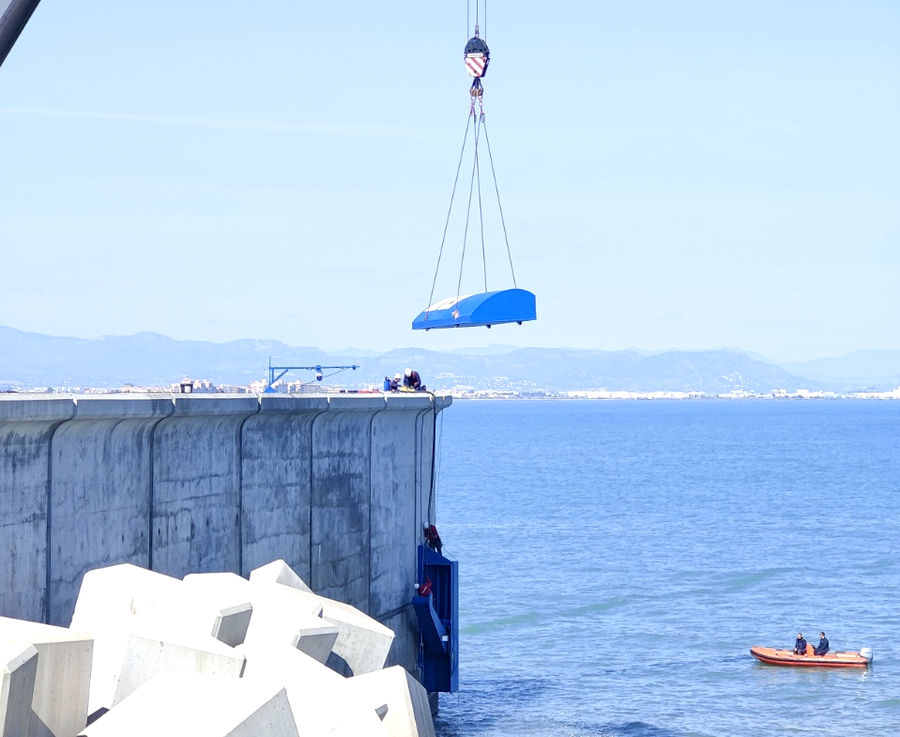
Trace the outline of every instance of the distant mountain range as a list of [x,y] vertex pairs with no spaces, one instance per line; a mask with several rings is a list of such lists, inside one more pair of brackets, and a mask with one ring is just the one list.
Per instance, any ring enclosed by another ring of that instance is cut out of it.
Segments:
[[[419,371],[429,388],[446,389],[456,386],[501,390],[534,391],[604,390],[641,392],[658,391],[696,391],[720,393],[739,389],[762,393],[776,389],[850,391],[865,389],[882,391],[900,387],[900,350],[866,351],[801,363],[780,365],[759,356],[737,350],[647,352],[638,350],[602,351],[501,346],[442,352],[417,349],[396,349],[382,354],[346,349],[329,354],[314,347],[292,347],[280,342],[248,339],[221,343],[175,340],[153,333],[85,339],[47,336],[0,326],[0,390],[54,386],[119,388],[124,385],[155,386],[174,384],[185,376],[221,384],[245,385],[265,377],[269,356],[276,365],[331,365],[360,364],[360,370],[343,373],[332,380],[353,388],[382,382],[384,378],[411,366]],[[294,372],[284,378],[291,380],[313,380],[313,372]]]

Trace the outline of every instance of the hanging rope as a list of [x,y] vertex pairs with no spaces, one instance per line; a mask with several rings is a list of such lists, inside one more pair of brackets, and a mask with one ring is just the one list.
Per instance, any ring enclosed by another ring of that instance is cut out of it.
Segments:
[[[484,117],[482,113],[475,125],[474,138],[474,157],[472,170],[464,231],[457,292],[457,302],[459,301],[467,240],[467,236],[469,225],[472,199],[476,174],[478,171],[478,148],[480,125]],[[473,99],[471,115],[474,117],[474,101]],[[479,192],[480,190],[480,181],[479,183]]]
[[472,102],[472,109],[468,116],[464,136],[457,168],[452,189],[451,196],[441,242],[430,295],[426,306],[429,307],[433,304],[434,291],[441,261],[443,249],[445,244],[447,232],[454,202],[458,181],[468,136],[470,124],[474,114],[474,101]]
[[[470,125],[473,130],[473,161],[466,210],[456,296],[456,302],[460,300],[473,198],[477,190],[478,203],[479,231],[481,241],[483,281],[484,292],[488,293],[487,265],[483,197],[481,183],[479,144],[483,134],[487,146],[491,175],[498,206],[513,286],[518,288],[493,157],[487,130],[483,102],[483,86],[481,80],[487,68],[490,56],[488,47],[479,37],[480,5],[479,0],[475,0],[474,35],[467,44],[465,58],[467,70],[474,78],[470,91],[471,102],[443,231],[431,289],[425,313],[426,320],[430,309],[434,302],[434,295],[456,194],[463,161],[465,157]],[[471,0],[467,0],[467,32],[471,18],[470,14]],[[487,4],[484,0],[484,20],[486,26]]]
[[517,289],[517,285],[508,238],[502,206],[500,199],[499,187],[497,181],[486,124],[482,119],[482,126],[484,130],[484,136],[488,151],[495,191],[497,196],[498,208],[500,215],[508,257],[513,284]]
[[[471,1],[467,0],[466,5],[466,34],[468,37],[471,33],[471,18],[470,13]],[[479,2],[476,0],[475,5],[475,35],[479,35]],[[484,24],[483,22],[484,33],[480,35],[486,39],[487,13],[487,0],[484,1]]]
[[[484,292],[487,293],[486,253],[485,249],[484,224],[481,187],[480,174],[480,164],[477,152],[477,143],[476,145],[475,164],[477,171],[478,200],[480,232],[481,242],[483,268]],[[485,121],[484,111],[482,107],[479,120],[479,128],[483,126]]]
[[[470,127],[473,128],[474,152],[466,214],[456,296],[458,301],[462,291],[461,286],[464,268],[473,197],[477,190],[480,234],[482,255],[484,292],[488,291],[486,248],[484,229],[483,201],[480,172],[479,144],[483,135],[488,153],[492,180],[496,197],[513,286],[517,288],[517,283],[498,183],[486,122],[483,104],[482,87],[472,89],[472,98],[452,189],[437,261],[428,302],[429,307],[433,304],[434,294],[449,225],[467,143]],[[476,114],[476,100],[479,108]]]

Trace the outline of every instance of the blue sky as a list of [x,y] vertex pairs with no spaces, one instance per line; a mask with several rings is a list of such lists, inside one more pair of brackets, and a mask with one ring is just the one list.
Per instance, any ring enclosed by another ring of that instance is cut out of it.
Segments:
[[[537,294],[538,321],[522,326],[413,333],[409,323],[427,303],[469,103],[461,52],[467,38],[465,2],[315,3],[298,2],[43,0],[0,73],[0,324],[30,331],[90,338],[150,330],[181,339],[269,338],[328,349],[420,346],[439,350],[491,344],[660,349],[738,347],[781,360],[800,360],[866,348],[900,348],[900,2],[803,2],[489,2],[485,34],[493,55],[485,83],[485,110],[518,283]],[[495,211],[486,210],[489,289],[511,287]],[[462,221],[453,220],[434,298],[456,294]],[[480,271],[465,271],[462,292],[481,291]],[[481,253],[470,245],[467,262],[477,267]]]

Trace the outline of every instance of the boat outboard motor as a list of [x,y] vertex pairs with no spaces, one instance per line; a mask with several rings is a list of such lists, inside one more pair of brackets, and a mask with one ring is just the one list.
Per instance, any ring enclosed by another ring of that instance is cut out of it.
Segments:
[[865,658],[870,665],[873,659],[873,650],[869,647],[862,647],[859,652],[860,656]]

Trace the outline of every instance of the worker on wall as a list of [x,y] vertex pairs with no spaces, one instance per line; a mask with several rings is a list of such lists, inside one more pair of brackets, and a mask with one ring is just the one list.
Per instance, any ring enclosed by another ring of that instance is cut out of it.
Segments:
[[418,372],[408,367],[405,371],[403,379],[403,391],[425,391],[426,387],[422,383],[421,378]]

